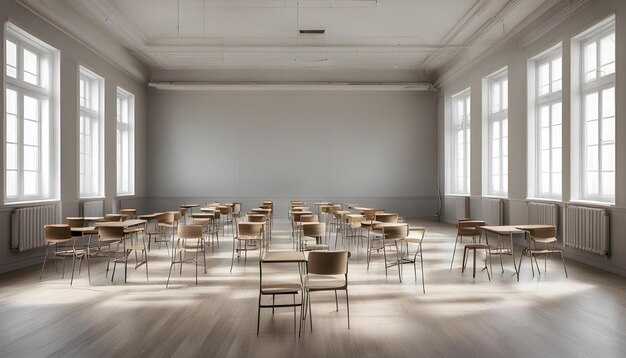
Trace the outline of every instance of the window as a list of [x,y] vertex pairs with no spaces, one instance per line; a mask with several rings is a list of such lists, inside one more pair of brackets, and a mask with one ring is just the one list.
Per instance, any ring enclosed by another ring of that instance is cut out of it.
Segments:
[[508,191],[508,87],[507,72],[506,68],[486,78],[487,102],[487,137],[487,194],[497,196],[506,196]]
[[102,99],[104,79],[96,74],[81,66],[79,72],[79,167],[80,197],[83,198],[103,196],[103,152],[102,147],[103,140],[102,136],[103,130],[102,108],[103,98]]
[[613,203],[615,199],[615,45],[615,28],[614,15],[576,37],[572,42],[573,56],[579,55],[579,67],[573,70],[578,72],[578,77],[571,90],[579,92],[572,98],[579,99],[572,101],[573,109],[577,120],[573,119],[573,140],[577,145],[573,147],[573,167],[578,169],[578,185],[573,184],[573,196],[579,199]]
[[449,129],[448,133],[449,145],[449,161],[450,165],[449,170],[449,192],[453,194],[459,194],[466,195],[470,193],[470,144],[471,140],[470,133],[470,103],[471,93],[469,88],[451,97],[451,111],[449,119]]
[[123,89],[118,86],[117,93],[117,163],[117,191],[118,195],[134,195],[134,95]]
[[58,119],[55,115],[56,101],[53,71],[56,69],[58,51],[7,21],[5,25],[5,144],[5,186],[4,199],[5,203],[13,203],[54,199],[58,197],[58,173],[57,169],[58,155],[58,142],[55,135],[58,125]]
[[534,58],[529,61],[529,134],[528,138],[529,156],[529,194],[534,197],[552,199],[561,199],[562,193],[562,156],[563,152],[562,143],[562,57],[561,44]]

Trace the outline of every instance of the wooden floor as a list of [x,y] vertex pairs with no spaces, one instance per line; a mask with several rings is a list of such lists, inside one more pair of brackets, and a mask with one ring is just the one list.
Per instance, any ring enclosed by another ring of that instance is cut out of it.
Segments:
[[[193,267],[185,267],[182,276],[175,274],[169,290],[164,287],[169,263],[165,247],[151,252],[150,281],[146,283],[144,268],[130,270],[127,285],[117,278],[114,284],[105,278],[106,259],[93,264],[91,287],[84,269],[71,288],[68,278],[62,280],[52,264],[47,267],[42,282],[38,280],[40,266],[0,275],[0,357],[54,356],[91,357],[148,356],[285,357],[308,356],[331,357],[499,357],[626,357],[626,279],[568,260],[569,279],[565,278],[560,262],[555,258],[548,260],[548,275],[532,278],[527,260],[523,268],[520,283],[516,282],[510,258],[506,258],[504,275],[494,264],[494,279],[490,283],[484,270],[473,280],[471,271],[461,274],[460,257],[452,273],[449,268],[454,238],[454,227],[425,221],[428,229],[424,245],[426,294],[422,293],[420,282],[414,280],[412,266],[405,266],[404,282],[400,284],[394,267],[386,279],[381,256],[374,257],[370,269],[366,270],[364,250],[353,251],[349,275],[351,330],[347,328],[344,296],[340,294],[340,309],[336,313],[333,293],[319,293],[313,297],[314,326],[312,333],[308,328],[299,339],[293,328],[293,311],[289,309],[262,312],[260,336],[256,336],[256,311],[258,295],[258,252],[250,252],[246,266],[242,261],[229,273],[231,242],[223,237],[220,249],[208,254],[208,274],[201,274],[198,287],[193,284]],[[276,222],[272,249],[291,249],[287,221]]]

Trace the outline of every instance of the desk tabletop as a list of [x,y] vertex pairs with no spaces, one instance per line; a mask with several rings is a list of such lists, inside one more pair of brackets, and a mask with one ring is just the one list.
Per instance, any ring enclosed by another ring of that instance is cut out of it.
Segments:
[[96,227],[102,226],[111,227],[121,227],[126,228],[134,226],[142,225],[146,223],[146,220],[136,219],[132,220],[129,220],[117,222],[102,222],[96,223]]
[[83,227],[70,227],[70,230],[73,232],[81,232],[79,233],[91,232],[96,231],[96,230],[95,226],[87,226]]
[[200,206],[197,204],[183,204],[179,206],[182,208],[187,208],[187,209],[196,207]]
[[306,259],[304,253],[299,251],[267,251],[263,256],[261,261],[265,263],[293,263],[306,262]]
[[523,233],[524,231],[523,229],[519,229],[514,225],[505,225],[501,226],[478,226],[477,228],[481,229],[481,230],[493,233],[504,235],[508,235],[514,233]]
[[213,218],[215,217],[215,213],[213,212],[203,212],[199,213],[192,213],[191,216],[193,218]]
[[137,217],[138,219],[147,220],[155,219],[158,216],[163,214],[165,213],[159,212],[155,213],[153,213],[138,215]]
[[95,216],[93,217],[84,217],[85,221],[91,221],[96,222],[105,220],[103,216]]

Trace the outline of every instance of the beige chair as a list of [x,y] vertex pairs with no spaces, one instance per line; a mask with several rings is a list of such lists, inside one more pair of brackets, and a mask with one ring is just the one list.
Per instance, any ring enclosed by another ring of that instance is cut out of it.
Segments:
[[[416,268],[417,256],[420,255],[419,262],[420,260],[423,291],[425,293],[424,269],[423,256],[423,249],[422,245],[426,230],[426,227],[409,227],[409,232],[407,237],[403,241],[406,245],[406,250],[403,252],[407,255],[403,259],[403,263],[413,263],[414,269],[415,280],[417,280],[417,273]],[[412,259],[410,253],[410,244],[415,245],[416,249]]]
[[346,292],[346,300],[348,328],[350,328],[349,307],[348,282],[348,267],[349,251],[337,251],[333,252],[323,251],[313,251],[309,253],[307,263],[307,274],[304,279],[305,297],[305,308],[303,320],[306,320],[308,313],[311,331],[313,328],[312,321],[311,298],[311,292],[334,291],[336,303],[336,309],[338,312],[338,302],[337,291],[342,290]]
[[[403,263],[402,241],[409,236],[409,224],[398,224],[388,223],[386,224],[381,224],[378,226],[382,232],[382,237],[380,241],[380,249],[382,249],[383,253],[385,268],[385,272],[386,278],[388,273],[388,268],[397,265],[398,267],[399,280],[402,282],[402,261]],[[391,263],[387,263],[387,248],[395,248],[396,256],[395,262]],[[370,251],[368,257],[368,270],[369,268],[369,263],[371,259],[371,252],[374,247],[370,247]]]
[[123,217],[121,214],[106,214],[103,221],[106,222],[117,222],[122,221]]
[[234,236],[233,224],[232,217],[233,210],[232,206],[226,205],[218,207],[221,215],[222,234],[225,235],[226,231],[226,227],[229,223],[231,228],[230,233]]
[[[42,278],[48,254],[53,253],[55,258],[55,268],[56,266],[56,259],[59,257],[63,257],[63,265],[62,278],[64,278],[65,266],[65,258],[72,255],[72,274],[70,282],[72,286],[74,276],[75,260],[79,254],[75,248],[75,239],[73,236],[69,225],[65,224],[50,224],[44,226],[45,252],[44,259],[40,275],[40,281]],[[54,246],[54,250],[50,252],[50,246]],[[71,243],[71,248],[67,248],[69,243]],[[59,245],[62,245],[62,250],[59,250]]]
[[[231,272],[234,264],[235,252],[239,253],[238,254],[237,258],[240,259],[241,251],[245,251],[244,261],[247,261],[247,252],[251,246],[248,244],[252,243],[256,243],[260,252],[260,258],[262,255],[262,251],[263,227],[264,223],[258,222],[240,222],[238,225],[238,235],[233,238],[233,247],[230,272]],[[241,246],[243,242],[243,249]]]
[[[326,224],[317,222],[304,222],[302,225],[302,233],[299,248],[301,251],[324,250],[329,250],[329,245],[325,241]],[[306,240],[309,239],[314,239],[316,243],[308,243]]]
[[[185,263],[194,263],[195,267],[195,283],[198,284],[198,261],[200,252],[202,249],[203,254],[205,270],[206,273],[206,258],[204,254],[204,242],[203,229],[202,225],[190,224],[192,225],[179,224],[177,228],[179,241],[182,242],[182,247],[178,250],[175,246],[173,249],[174,252],[171,263],[166,284],[166,288],[168,287],[171,275],[171,271],[175,264],[181,264],[180,271],[182,275],[182,265]],[[196,257],[191,259],[186,259],[186,251],[194,249],[196,252]],[[187,247],[187,240],[196,240],[196,244],[194,248]],[[176,258],[178,252],[178,261]]]
[[[117,263],[124,263],[125,274],[124,277],[124,282],[127,282],[127,272],[129,257],[132,252],[141,252],[141,261],[136,254],[136,259],[135,270],[145,264],[146,268],[146,280],[148,281],[149,277],[148,270],[148,263],[147,248],[144,239],[142,245],[135,244],[131,238],[127,237],[127,231],[122,227],[117,227],[97,226],[100,244],[109,246],[109,261],[107,265],[107,277],[110,263],[110,259],[111,245],[116,244],[115,256],[113,260],[114,264],[111,280],[113,283]],[[130,244],[127,244],[127,240],[130,240]],[[121,254],[120,249],[122,249]]]
[[[567,269],[565,263],[562,250],[556,249],[554,246],[557,241],[557,233],[556,226],[550,226],[550,227],[527,229],[527,234],[530,241],[527,249],[525,249],[525,253],[530,255],[532,272],[534,278],[534,268],[532,264],[532,260],[534,257],[538,272],[541,276],[541,272],[538,265],[536,255],[544,255],[544,272],[547,272],[547,256],[554,253],[558,253],[561,257],[565,275],[568,277]],[[541,244],[545,245],[543,249],[538,249],[536,244]],[[521,268],[522,259],[524,255],[523,252],[520,258],[519,269]]]
[[[90,276],[90,263],[89,261],[92,254],[92,249],[97,251],[100,247],[92,247],[92,240],[93,236],[98,234],[97,230],[92,227],[85,227],[86,222],[84,217],[66,217],[66,224],[68,224],[72,230],[72,236],[76,238],[82,240],[78,246],[82,255],[79,255],[79,274],[81,273],[82,263],[83,259],[85,259],[87,265],[89,282],[91,283]],[[85,236],[89,237],[86,243],[83,240]],[[81,229],[79,231],[73,229]]]
[[165,243],[169,255],[169,250],[168,241],[170,241],[167,237],[169,232],[171,235],[173,241],[175,231],[177,223],[176,217],[180,215],[179,213],[170,211],[162,213],[156,216],[156,231],[148,232],[149,242],[148,246],[150,249],[150,243],[153,236],[155,243],[159,243],[160,248],[161,243]]
[[121,209],[120,212],[120,214],[124,220],[131,219],[135,218],[137,214],[137,210],[135,209]]
[[397,223],[398,218],[398,214],[394,213],[387,213],[380,211],[374,212],[374,219],[370,221],[365,220],[360,224],[363,226],[365,225],[368,230],[368,245],[367,243],[368,251],[368,256],[369,258],[372,249],[374,249],[378,252],[383,249],[382,244],[383,235],[382,228],[381,224],[390,224]]
[[240,220],[242,207],[242,203],[240,202],[233,202],[233,204],[232,209],[233,207],[232,215],[235,227],[236,227],[237,222]]
[[457,225],[457,233],[450,268],[452,270],[454,260],[457,246],[457,243],[462,240],[463,237],[471,237],[472,243],[476,243],[476,238],[480,239],[482,232],[479,227],[481,226],[485,226],[485,222],[478,220],[460,220]]

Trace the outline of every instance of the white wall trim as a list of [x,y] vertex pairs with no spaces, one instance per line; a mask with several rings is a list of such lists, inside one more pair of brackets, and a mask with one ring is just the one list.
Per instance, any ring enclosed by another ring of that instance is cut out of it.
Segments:
[[547,21],[534,28],[517,42],[517,46],[521,49],[525,49],[544,36],[569,18],[583,9],[595,0],[575,0],[569,3],[571,4],[560,11],[554,16]]
[[159,90],[208,91],[219,91],[223,90],[232,91],[254,91],[252,90],[264,91],[325,90],[338,91],[415,91],[436,92],[437,90],[431,83],[387,83],[383,82],[373,83],[360,83],[356,82],[348,83],[322,82],[284,83],[262,82],[175,82],[150,82],[148,85]]

